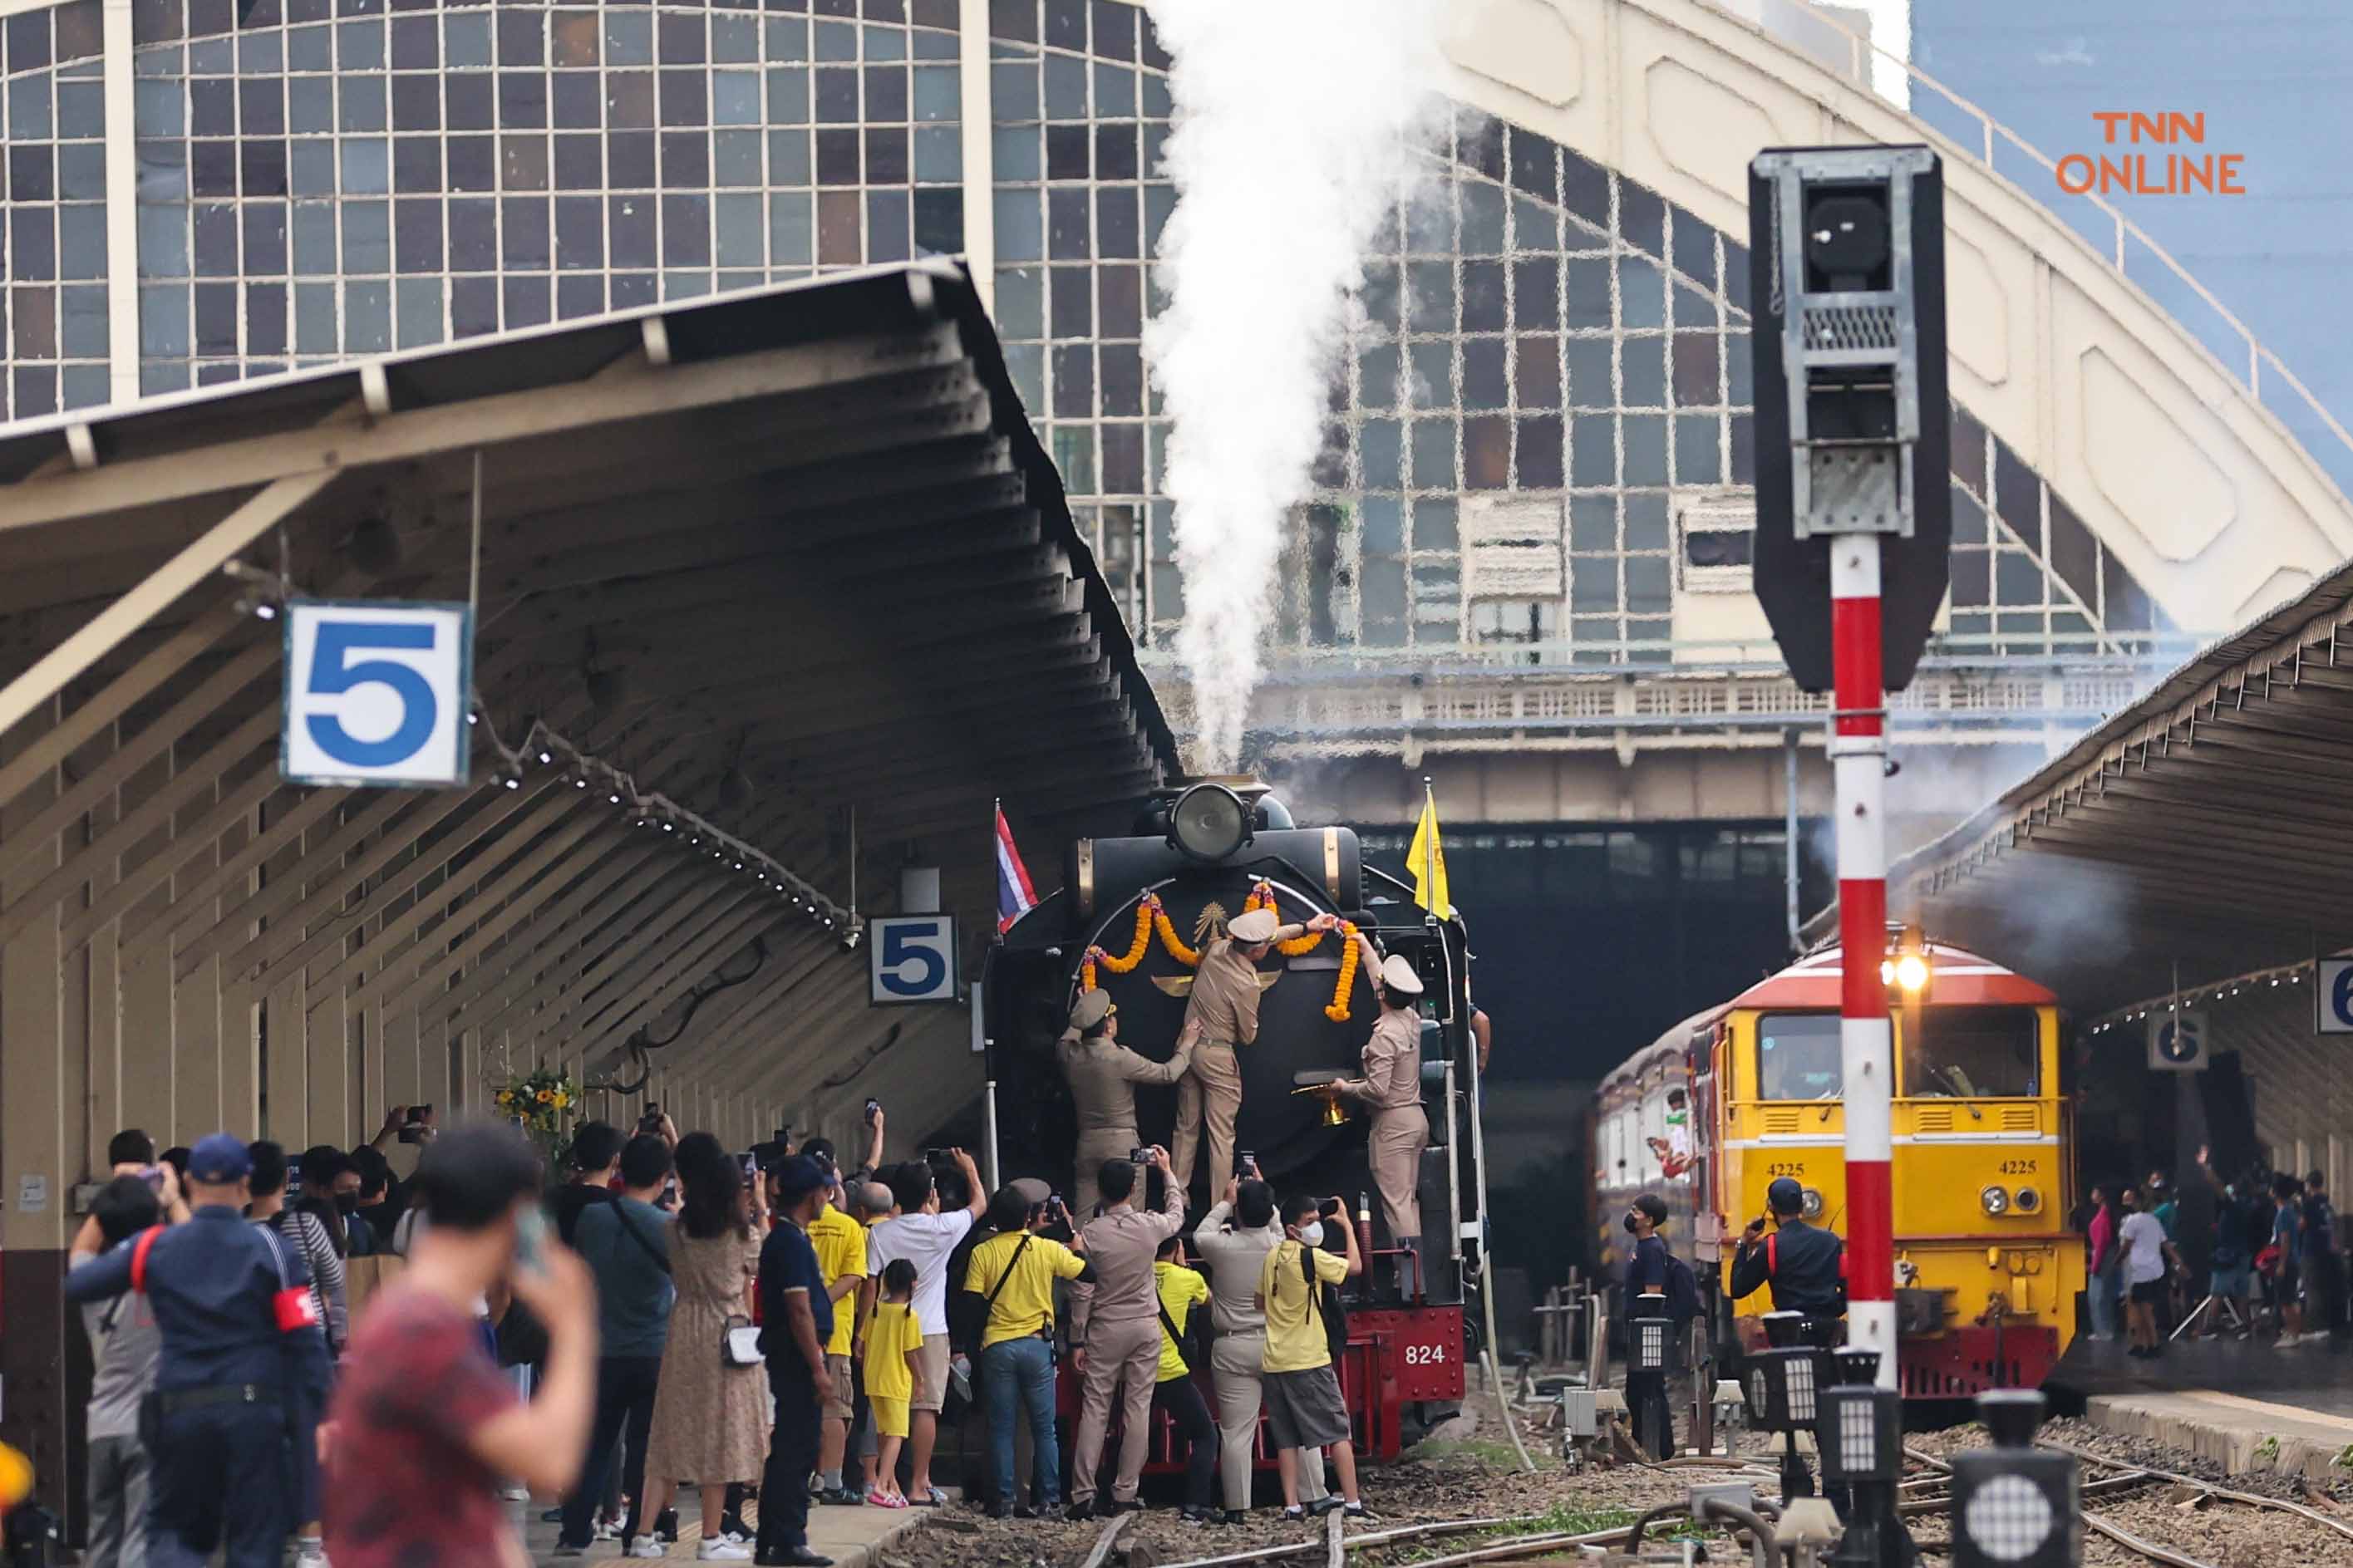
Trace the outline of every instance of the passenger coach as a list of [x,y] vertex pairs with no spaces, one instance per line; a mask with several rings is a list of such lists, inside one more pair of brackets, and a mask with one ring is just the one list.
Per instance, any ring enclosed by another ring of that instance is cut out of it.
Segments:
[[[1900,1387],[1908,1398],[1959,1398],[1990,1387],[2039,1385],[2071,1341],[2084,1270],[2082,1243],[2065,1228],[2073,1202],[2073,1127],[2062,1078],[2062,1022],[2055,995],[2035,981],[1960,949],[1894,931],[1880,967],[1890,994],[1896,1061],[1893,1164]],[[1678,1024],[1602,1080],[1595,1110],[1595,1220],[1610,1279],[1623,1283],[1623,1247],[1617,1222],[1636,1193],[1657,1191],[1670,1205],[1669,1245],[1693,1263],[1707,1297],[1718,1361],[1762,1344],[1767,1291],[1735,1303],[1725,1292],[1740,1230],[1764,1213],[1767,1184],[1787,1175],[1804,1186],[1806,1219],[1843,1233],[1845,1218],[1840,995],[1841,951],[1823,948],[1724,1003]]]

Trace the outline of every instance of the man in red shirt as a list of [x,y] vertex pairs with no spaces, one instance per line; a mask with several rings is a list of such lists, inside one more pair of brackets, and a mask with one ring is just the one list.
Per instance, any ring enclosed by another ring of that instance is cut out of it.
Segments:
[[[597,1347],[596,1287],[584,1263],[554,1237],[539,1207],[539,1163],[522,1137],[502,1126],[474,1126],[449,1132],[427,1149],[410,1188],[425,1213],[403,1276],[379,1294],[358,1321],[321,1441],[326,1451],[324,1544],[337,1568],[403,1568],[427,1562],[438,1568],[526,1568],[530,1559],[498,1496],[501,1484],[512,1478],[546,1495],[572,1486],[581,1467],[593,1408]],[[501,1279],[545,1324],[551,1340],[544,1378],[533,1401],[524,1404],[485,1349],[477,1316],[486,1291]]]

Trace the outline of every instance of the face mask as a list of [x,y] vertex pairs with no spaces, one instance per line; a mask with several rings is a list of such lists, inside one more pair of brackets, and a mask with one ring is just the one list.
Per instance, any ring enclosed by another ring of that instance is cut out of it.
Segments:
[[1630,1234],[1633,1234],[1636,1230],[1636,1222],[1633,1215],[1630,1213],[1623,1217],[1621,1223],[1625,1231]]
[[1299,1228],[1299,1238],[1303,1245],[1311,1248],[1320,1247],[1323,1241],[1324,1232],[1321,1219],[1316,1219]]
[[334,1197],[335,1205],[340,1214],[348,1216],[353,1215],[358,1205],[357,1194],[351,1193],[338,1193]]

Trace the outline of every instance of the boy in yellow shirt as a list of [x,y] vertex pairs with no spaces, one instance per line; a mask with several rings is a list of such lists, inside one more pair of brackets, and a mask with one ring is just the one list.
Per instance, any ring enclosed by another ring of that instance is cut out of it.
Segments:
[[1187,1486],[1183,1517],[1195,1523],[1209,1523],[1218,1517],[1211,1500],[1219,1450],[1219,1431],[1183,1354],[1183,1338],[1191,1310],[1209,1298],[1208,1280],[1183,1263],[1180,1237],[1173,1236],[1162,1243],[1154,1267],[1161,1327],[1160,1356],[1152,1404],[1168,1414],[1179,1437],[1186,1445]]
[[866,1336],[864,1367],[866,1388],[879,1439],[876,1483],[864,1500],[871,1506],[902,1509],[910,1506],[896,1479],[898,1456],[910,1429],[910,1404],[923,1390],[923,1332],[911,1309],[917,1272],[912,1260],[898,1258],[886,1266],[881,1279],[883,1295]]
[[[1330,1200],[1347,1246],[1345,1259],[1322,1249],[1324,1230],[1316,1198],[1296,1194],[1281,1204],[1285,1239],[1268,1254],[1261,1268],[1258,1297],[1266,1322],[1262,1387],[1271,1444],[1277,1448],[1287,1520],[1307,1517],[1298,1500],[1299,1465],[1317,1462],[1313,1451],[1329,1447],[1351,1520],[1370,1518],[1358,1491],[1349,1418],[1329,1349],[1319,1299],[1363,1271],[1355,1229],[1345,1219],[1344,1200]],[[1314,1510],[1319,1515],[1338,1505],[1329,1496]]]

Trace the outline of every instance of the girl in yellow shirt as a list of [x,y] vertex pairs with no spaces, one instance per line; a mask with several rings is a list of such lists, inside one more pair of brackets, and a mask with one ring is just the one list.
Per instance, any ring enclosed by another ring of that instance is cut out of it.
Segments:
[[866,1337],[864,1367],[866,1389],[879,1439],[875,1486],[865,1500],[870,1506],[903,1509],[910,1505],[897,1485],[896,1471],[900,1449],[910,1430],[910,1402],[923,1393],[923,1332],[910,1307],[917,1276],[913,1261],[898,1258],[888,1264],[881,1274],[882,1297]]

